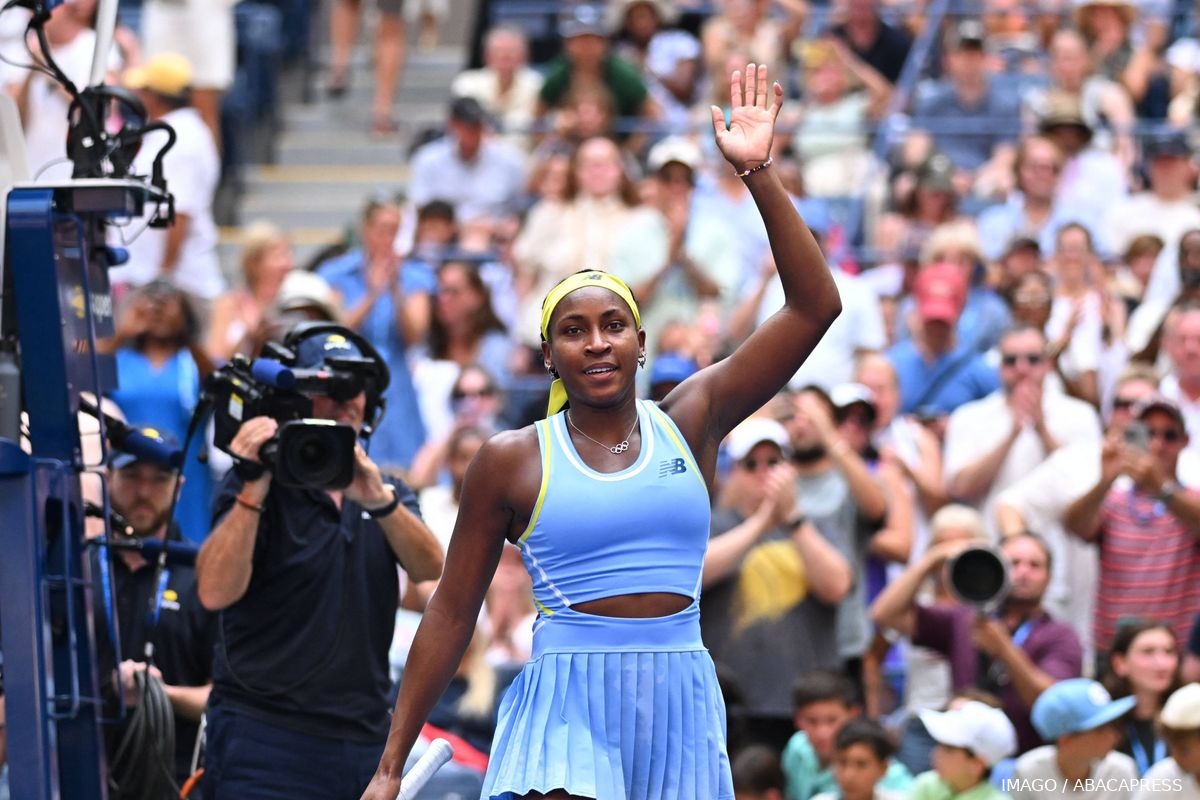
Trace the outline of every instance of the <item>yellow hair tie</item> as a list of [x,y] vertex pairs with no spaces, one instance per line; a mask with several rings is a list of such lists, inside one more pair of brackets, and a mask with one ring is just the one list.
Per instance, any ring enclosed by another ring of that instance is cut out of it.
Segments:
[[[641,327],[639,308],[628,285],[618,277],[600,270],[585,270],[571,275],[556,285],[547,295],[543,302],[541,320],[541,333],[543,340],[548,340],[550,320],[556,307],[568,294],[579,289],[596,286],[610,290],[624,300],[629,307],[637,327]],[[555,379],[551,386],[547,416],[556,413],[566,405],[568,398],[561,379]]]

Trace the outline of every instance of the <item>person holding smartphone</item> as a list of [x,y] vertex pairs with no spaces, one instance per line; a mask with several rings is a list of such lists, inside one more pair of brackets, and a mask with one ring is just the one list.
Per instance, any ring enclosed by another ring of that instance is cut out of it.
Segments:
[[1065,527],[1076,536],[1099,545],[1100,569],[1093,626],[1093,645],[1098,653],[1111,646],[1119,620],[1129,617],[1146,617],[1164,620],[1174,632],[1181,648],[1186,641],[1192,620],[1200,610],[1200,595],[1193,590],[1200,579],[1200,493],[1180,485],[1177,474],[1179,456],[1189,441],[1183,415],[1177,404],[1160,393],[1144,398],[1135,408],[1136,423],[1130,423],[1121,439],[1108,438],[1101,452],[1101,478],[1089,491],[1069,506],[1064,516]]

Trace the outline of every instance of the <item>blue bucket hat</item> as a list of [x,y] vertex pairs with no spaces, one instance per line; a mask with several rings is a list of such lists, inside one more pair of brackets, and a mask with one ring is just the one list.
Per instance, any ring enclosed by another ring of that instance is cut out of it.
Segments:
[[1136,704],[1136,699],[1131,696],[1113,700],[1106,689],[1096,681],[1084,678],[1073,678],[1057,682],[1047,689],[1036,699],[1031,711],[1031,722],[1038,734],[1049,743],[1063,736],[1093,730],[1126,714]]

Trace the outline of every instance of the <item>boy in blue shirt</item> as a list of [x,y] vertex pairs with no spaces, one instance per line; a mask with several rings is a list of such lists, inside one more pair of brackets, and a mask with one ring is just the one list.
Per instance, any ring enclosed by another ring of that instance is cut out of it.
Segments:
[[[837,783],[834,773],[835,742],[838,731],[849,721],[858,717],[860,710],[854,686],[846,676],[829,670],[813,670],[797,679],[793,689],[793,718],[797,731],[788,742],[782,757],[783,770],[787,780],[787,800],[809,800],[820,793],[837,791]],[[901,763],[891,762],[880,784],[882,788],[903,789],[911,782],[911,776]]]
[[[838,732],[835,743],[836,753],[833,769],[837,784],[836,791],[819,793],[813,800],[902,800],[911,782],[911,777],[903,766],[891,760],[896,750],[896,745],[889,733],[878,722],[859,718],[848,721]],[[886,776],[891,776],[890,788],[880,788]],[[900,786],[901,770],[907,781],[907,785]]]

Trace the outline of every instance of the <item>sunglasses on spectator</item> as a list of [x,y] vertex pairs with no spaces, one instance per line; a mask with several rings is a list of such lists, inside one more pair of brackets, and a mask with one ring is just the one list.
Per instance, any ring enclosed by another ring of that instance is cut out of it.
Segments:
[[1041,292],[1018,292],[1014,297],[1014,302],[1019,305],[1040,305],[1049,304],[1051,298],[1047,293]]
[[452,393],[451,397],[453,401],[460,401],[469,398],[490,397],[495,395],[496,392],[495,387],[488,386],[475,390],[465,390],[455,389]]
[[1045,356],[1040,353],[1009,353],[1002,355],[1001,359],[1003,366],[1010,367],[1015,366],[1020,360],[1024,359],[1029,366],[1037,366],[1041,364]]
[[1182,441],[1184,437],[1184,433],[1178,429],[1172,428],[1156,428],[1148,426],[1146,429],[1148,438],[1156,438],[1160,439],[1167,444],[1176,444]]
[[742,462],[743,467],[748,471],[755,471],[761,466],[772,468],[782,463],[782,459],[777,457],[772,457],[761,460],[750,458],[744,459]]
[[1113,399],[1113,410],[1130,410],[1137,403],[1137,399],[1125,398],[1118,398]]
[[1026,161],[1023,165],[1032,169],[1043,170],[1047,170],[1056,173],[1061,172],[1061,165],[1055,162],[1043,161]]

